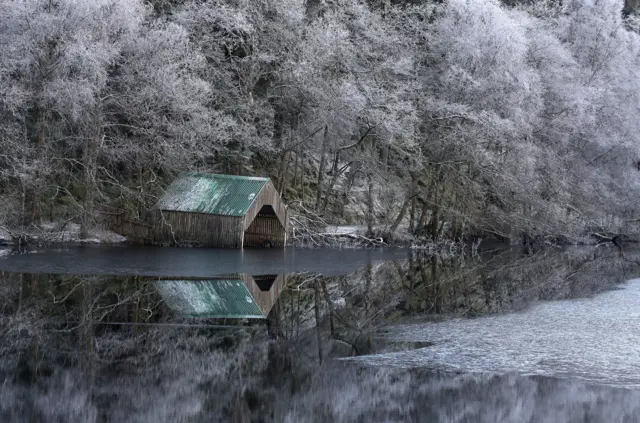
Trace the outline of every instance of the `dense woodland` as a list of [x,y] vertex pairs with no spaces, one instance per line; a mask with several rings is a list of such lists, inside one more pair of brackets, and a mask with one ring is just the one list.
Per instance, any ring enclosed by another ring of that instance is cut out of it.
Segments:
[[636,3],[611,0],[468,1],[352,0],[109,0],[0,0],[0,223],[7,228],[35,228],[47,221],[80,223],[83,235],[121,211],[131,219],[142,218],[177,171],[189,170],[270,176],[295,213],[318,215],[327,222],[367,224],[369,230],[439,239],[484,234],[512,239],[575,240],[593,231],[631,232],[640,216],[640,81],[640,20],[632,13]]

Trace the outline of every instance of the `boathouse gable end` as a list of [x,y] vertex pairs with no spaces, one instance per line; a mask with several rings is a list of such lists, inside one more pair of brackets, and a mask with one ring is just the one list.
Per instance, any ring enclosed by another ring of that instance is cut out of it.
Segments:
[[158,242],[176,244],[186,244],[210,247],[240,248],[245,247],[283,247],[286,243],[286,231],[288,223],[287,210],[278,193],[270,180],[265,178],[187,172],[179,175],[158,201],[155,208],[157,212],[156,238]]

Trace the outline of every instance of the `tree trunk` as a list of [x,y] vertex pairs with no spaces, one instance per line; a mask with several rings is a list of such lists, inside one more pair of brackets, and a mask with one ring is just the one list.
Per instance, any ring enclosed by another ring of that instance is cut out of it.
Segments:
[[299,171],[299,154],[296,150],[294,153],[295,154],[294,171],[292,179],[292,187],[297,194],[298,185]]
[[[286,192],[288,188],[289,180],[288,176],[289,170],[290,160],[287,160],[285,166],[281,185],[280,189],[280,193],[283,198],[288,199]],[[287,154],[287,157],[291,155]]]
[[330,329],[331,337],[334,338],[335,336],[334,313],[334,308],[326,286],[326,282],[322,279],[321,286],[329,311],[329,317]]
[[371,287],[373,280],[373,268],[372,264],[368,264],[365,270],[365,288],[363,294],[363,298],[365,313],[365,318],[368,322],[370,314],[370,303],[369,303]]
[[316,323],[317,346],[318,350],[319,363],[322,364],[323,358],[322,338],[320,324],[320,309],[319,311],[320,294],[319,283],[316,281],[314,284],[314,297],[315,301],[314,306],[314,311]]
[[267,331],[270,339],[283,339],[285,335],[282,331],[281,318],[281,312],[280,303],[276,303],[275,307],[271,311],[269,314],[266,322],[267,326]]
[[44,110],[39,112],[38,145],[37,155],[38,163],[36,174],[35,186],[32,197],[32,208],[33,212],[32,217],[32,223],[39,226],[41,222],[41,210],[40,197],[43,189],[41,180],[42,176],[40,171],[45,165],[44,161],[45,159],[45,152],[46,148],[45,139],[46,119]]
[[428,215],[428,206],[425,202],[421,202],[422,209],[421,212],[418,222],[417,226],[417,230],[421,231],[423,233],[426,224],[426,220]]
[[21,216],[22,226],[26,226],[27,222],[26,201],[26,186],[24,180],[21,180]]
[[433,211],[432,213],[430,232],[432,240],[436,240],[438,236],[439,222],[439,216],[440,208],[437,202],[438,198],[436,193],[436,201],[433,207]]
[[411,199],[410,217],[409,220],[409,230],[411,233],[415,232],[415,221],[416,203],[416,199],[415,197]]
[[96,186],[96,166],[98,147],[102,137],[102,126],[98,124],[94,135],[87,138],[84,151],[83,163],[84,167],[84,177],[83,179],[85,191],[82,214],[80,233],[79,235],[81,239],[87,239],[89,228],[94,210],[94,197]]
[[438,230],[437,235],[439,239],[442,235],[445,222],[445,220],[441,220]]
[[373,189],[374,191],[373,183],[373,179],[371,173],[368,173],[367,176],[368,185],[367,198],[367,233],[369,237],[373,235],[374,214],[374,210]]
[[390,228],[390,232],[393,233],[395,232],[402,221],[405,215],[411,201],[410,193],[409,193],[406,198],[397,217],[394,222]]
[[299,155],[301,163],[300,166],[300,198],[302,203],[304,203],[305,199],[305,165],[304,156],[302,153],[302,146],[303,145],[299,146],[298,157]]
[[437,314],[441,313],[441,308],[440,301],[441,303],[440,294],[440,282],[438,278],[438,255],[433,255],[430,260],[431,260],[431,271],[432,285],[433,289],[432,294],[434,308],[434,312]]
[[278,182],[279,182],[277,187],[279,192],[282,194],[285,186],[286,186],[286,182],[288,170],[288,163],[289,151],[285,149],[282,153],[280,158],[280,162],[278,168]]
[[391,143],[387,143],[382,147],[381,152],[381,161],[384,167],[384,171],[388,171],[389,167],[388,162],[389,164],[390,147]]
[[322,194],[322,188],[324,173],[324,169],[326,161],[326,153],[328,146],[329,137],[328,126],[326,125],[325,127],[322,146],[320,163],[318,173],[316,192],[316,204],[315,206],[317,210],[320,206],[320,202]]
[[330,182],[326,190],[325,197],[322,208],[323,212],[327,208],[329,201],[330,197],[330,193],[331,193],[336,183],[339,176],[338,173],[338,169],[340,154],[338,150],[335,155],[332,167],[332,174]]
[[401,208],[400,212],[390,229],[390,232],[393,233],[395,232],[402,221],[410,204],[414,198],[415,194],[416,182],[415,178],[412,177],[412,181],[409,190]]
[[274,116],[273,125],[273,133],[274,147],[279,150],[282,146],[282,143],[284,123],[284,116],[280,109],[276,107],[276,111]]

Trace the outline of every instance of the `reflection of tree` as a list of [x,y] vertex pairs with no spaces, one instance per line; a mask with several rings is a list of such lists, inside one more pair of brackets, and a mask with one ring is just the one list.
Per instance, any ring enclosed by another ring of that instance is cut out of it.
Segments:
[[[297,343],[302,338],[313,344],[320,342],[325,355],[335,353],[335,343],[346,342],[349,348],[340,343],[339,354],[366,353],[376,349],[376,331],[390,322],[411,317],[442,318],[453,315],[471,317],[486,314],[521,310],[533,301],[562,299],[589,295],[609,289],[633,273],[632,262],[623,260],[612,249],[557,249],[532,253],[504,249],[472,257],[445,257],[412,253],[406,261],[389,262],[365,268],[347,277],[328,278],[317,275],[301,275],[294,277],[278,304],[278,323],[284,338]],[[325,334],[310,338],[308,330],[317,325]],[[316,307],[316,298],[323,298],[322,302]]]
[[504,251],[470,259],[436,257],[414,257],[406,263],[395,265],[396,273],[405,280],[405,298],[402,304],[405,312],[411,314],[458,314],[470,316],[520,309],[532,301],[569,298],[597,292],[610,288],[612,284],[622,282],[624,277],[621,271],[626,264],[613,252],[603,254],[599,252],[575,250],[551,250],[542,253],[522,255],[512,251]]
[[[505,251],[462,259],[412,254],[408,260],[373,265],[347,276],[294,275],[269,316],[269,324],[247,326],[227,321],[225,329],[211,327],[208,320],[187,320],[171,314],[161,302],[150,280],[143,278],[76,277],[17,275],[3,275],[0,281],[0,416],[3,421],[119,421],[123,422],[224,421],[299,421],[304,416],[315,415],[330,421],[353,421],[365,415],[371,420],[395,421],[389,410],[428,407],[406,399],[414,396],[438,402],[439,391],[412,391],[423,382],[435,377],[385,369],[362,370],[350,364],[338,364],[330,358],[397,348],[381,340],[383,327],[406,318],[444,318],[448,315],[473,316],[521,309],[532,301],[578,297],[600,292],[636,274],[637,266],[623,261],[613,250],[585,250],[554,250],[533,254]],[[487,382],[471,385],[487,390]],[[351,406],[338,405],[338,398],[347,401]],[[436,422],[439,410],[431,409]]]

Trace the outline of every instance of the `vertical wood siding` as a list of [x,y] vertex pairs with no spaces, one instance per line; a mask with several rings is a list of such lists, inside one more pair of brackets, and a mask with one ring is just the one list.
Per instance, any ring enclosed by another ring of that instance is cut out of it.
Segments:
[[190,213],[166,211],[158,211],[155,221],[153,239],[154,243],[163,244],[184,244],[200,246],[228,248],[242,248],[242,217],[209,215],[198,213]]
[[259,214],[246,230],[244,234],[244,247],[264,247],[267,241],[270,243],[271,247],[278,248],[284,247],[286,242],[284,229],[278,218],[275,216],[260,216]]

